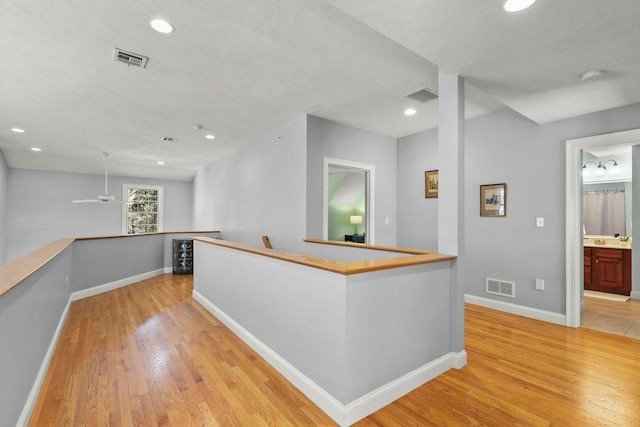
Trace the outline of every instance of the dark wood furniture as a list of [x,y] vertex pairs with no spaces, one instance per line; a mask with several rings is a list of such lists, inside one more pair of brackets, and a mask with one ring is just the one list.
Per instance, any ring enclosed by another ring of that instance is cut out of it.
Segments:
[[584,247],[584,289],[630,296],[631,288],[631,249]]
[[359,234],[355,234],[353,235],[345,235],[345,240],[346,242],[365,243],[365,235],[363,234],[357,235]]

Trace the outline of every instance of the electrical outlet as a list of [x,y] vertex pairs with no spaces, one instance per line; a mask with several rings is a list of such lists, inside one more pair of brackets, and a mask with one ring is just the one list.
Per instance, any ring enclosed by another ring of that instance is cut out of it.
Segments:
[[543,291],[544,289],[544,280],[542,279],[535,279],[535,289],[538,290]]
[[536,220],[536,226],[539,227],[544,227],[544,218],[542,217],[537,217]]

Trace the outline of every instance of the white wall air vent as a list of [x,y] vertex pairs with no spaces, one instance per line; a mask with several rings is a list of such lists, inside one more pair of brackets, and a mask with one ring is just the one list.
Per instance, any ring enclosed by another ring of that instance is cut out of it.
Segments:
[[169,137],[165,137],[167,136],[164,137],[163,136],[161,140],[164,142],[171,143],[175,143],[179,140],[177,138]]
[[486,293],[515,298],[515,282],[500,280],[496,279],[486,278]]
[[438,95],[432,92],[425,88],[407,95],[404,95],[407,97],[417,101],[421,103],[425,103],[434,99],[438,98]]
[[147,57],[120,49],[115,47],[114,52],[114,60],[122,62],[128,65],[145,68],[148,60],[148,57]]

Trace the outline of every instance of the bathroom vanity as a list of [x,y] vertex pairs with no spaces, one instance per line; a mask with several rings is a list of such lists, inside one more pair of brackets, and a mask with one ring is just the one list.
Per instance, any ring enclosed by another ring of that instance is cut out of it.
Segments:
[[631,286],[632,242],[623,242],[618,239],[604,236],[590,236],[584,238],[584,289],[630,296]]

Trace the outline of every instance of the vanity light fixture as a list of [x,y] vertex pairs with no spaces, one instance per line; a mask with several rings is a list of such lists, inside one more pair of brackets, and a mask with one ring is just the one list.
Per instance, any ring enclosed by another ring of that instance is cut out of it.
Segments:
[[413,108],[409,108],[405,110],[404,113],[407,116],[411,116],[415,115],[417,111]]
[[215,136],[212,134],[209,134],[205,135],[205,137],[206,139],[211,140],[215,139]]
[[518,12],[526,9],[530,7],[537,0],[506,0],[503,5],[503,9],[508,12]]
[[604,176],[607,172],[607,166],[606,168],[607,163],[612,162],[611,171],[613,173],[619,173],[620,168],[616,161],[611,159],[604,162],[598,161],[598,163],[592,161],[588,161],[583,164],[583,173],[582,171],[583,176],[588,175],[587,165],[592,164],[596,166],[595,172],[595,176],[600,177]]
[[25,131],[26,130],[19,128],[15,128],[15,127],[10,130],[16,133],[24,133]]
[[166,163],[163,161],[157,161],[157,164],[159,165],[163,165]]
[[156,18],[150,22],[150,26],[156,31],[164,34],[168,34],[173,32],[174,30],[174,26],[170,23],[164,19]]
[[37,152],[41,152],[42,150],[42,149],[37,147],[33,147],[32,146],[31,151]]

